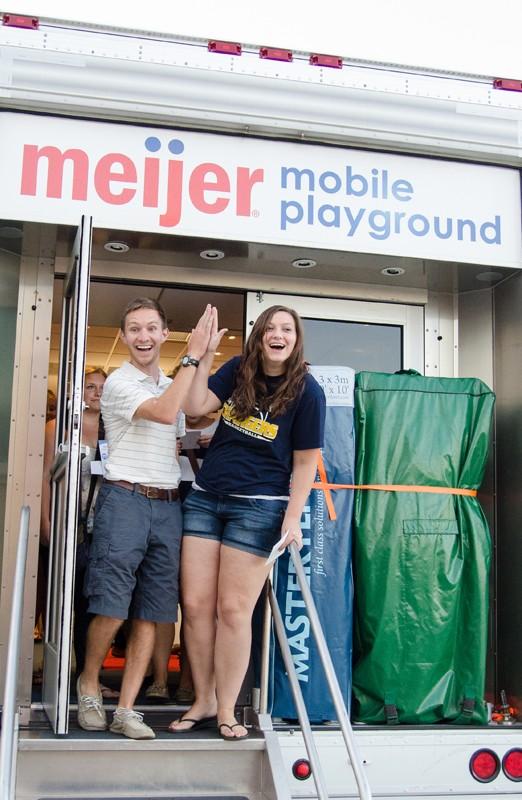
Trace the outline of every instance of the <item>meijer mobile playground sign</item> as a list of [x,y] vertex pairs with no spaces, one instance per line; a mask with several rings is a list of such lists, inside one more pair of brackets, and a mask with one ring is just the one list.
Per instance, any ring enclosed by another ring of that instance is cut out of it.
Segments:
[[376,253],[514,267],[522,267],[520,175],[513,169],[324,146],[203,133],[7,113],[0,114],[0,174],[1,178],[0,213],[3,218],[76,225],[83,212],[93,216],[95,226],[371,253]]

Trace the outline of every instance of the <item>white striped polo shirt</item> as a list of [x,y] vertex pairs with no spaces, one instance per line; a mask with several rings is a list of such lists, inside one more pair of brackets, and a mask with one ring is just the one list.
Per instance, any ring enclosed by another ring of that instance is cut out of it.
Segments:
[[101,410],[108,444],[109,456],[105,464],[105,477],[109,480],[123,480],[163,488],[176,488],[180,479],[180,469],[176,449],[176,438],[185,434],[184,415],[180,413],[175,424],[164,424],[142,419],[133,420],[134,413],[144,401],[161,395],[172,381],[161,372],[158,382],[126,361],[120,368],[111,373],[105,383],[101,400]]

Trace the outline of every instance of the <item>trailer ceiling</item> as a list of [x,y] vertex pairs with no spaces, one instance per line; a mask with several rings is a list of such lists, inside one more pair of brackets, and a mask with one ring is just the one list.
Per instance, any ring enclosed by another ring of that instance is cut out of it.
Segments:
[[[518,270],[482,264],[470,264],[404,257],[256,243],[105,229],[94,229],[92,257],[94,264],[102,262],[117,269],[120,279],[125,272],[125,265],[144,265],[143,279],[150,280],[154,267],[168,268],[177,267],[235,273],[236,278],[231,285],[237,286],[237,273],[277,276],[295,281],[295,290],[298,294],[300,280],[345,282],[426,290],[456,294],[484,289],[498,284]],[[21,255],[23,238],[13,236],[15,228],[24,229],[20,223],[0,219],[0,251]],[[67,226],[58,226],[56,257],[68,257],[76,230]],[[104,245],[112,241],[125,243],[130,247],[127,253],[114,253],[107,250]],[[224,258],[214,262],[202,258],[201,252],[206,249],[222,250]],[[298,259],[311,259],[317,262],[316,266],[306,269],[297,268],[291,263]],[[388,267],[404,270],[401,275],[385,275],[381,271]]]
[[[335,281],[404,287],[442,292],[459,293],[485,289],[502,281],[517,270],[482,264],[470,264],[351,252],[234,241],[104,229],[94,229],[92,260],[116,265],[121,276],[124,265],[144,264],[148,268],[144,278],[150,277],[151,267],[182,267],[188,269],[208,269],[214,267],[221,272],[259,274],[296,280],[295,292],[299,293],[299,282],[304,278],[308,281]],[[71,247],[74,231],[63,226],[59,230],[57,255],[67,255]],[[125,242],[131,248],[125,253],[111,253],[104,248],[110,241]],[[199,254],[206,249],[221,250],[226,256],[215,262],[206,260]],[[307,269],[296,268],[291,262],[303,258],[315,260],[318,265]],[[389,276],[381,272],[388,267],[404,269],[404,274]]]

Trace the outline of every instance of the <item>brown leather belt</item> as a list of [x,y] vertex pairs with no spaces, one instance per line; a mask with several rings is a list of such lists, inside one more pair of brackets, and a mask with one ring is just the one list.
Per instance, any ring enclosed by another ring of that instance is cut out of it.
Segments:
[[176,488],[170,489],[166,489],[134,483],[122,480],[104,480],[105,483],[120,487],[130,491],[136,492],[150,499],[154,499],[170,501],[175,501],[179,499],[179,490]]

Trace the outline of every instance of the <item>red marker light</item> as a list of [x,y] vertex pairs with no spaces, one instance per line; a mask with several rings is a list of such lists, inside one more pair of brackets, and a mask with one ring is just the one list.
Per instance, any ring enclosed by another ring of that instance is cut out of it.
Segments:
[[508,90],[513,91],[522,92],[522,80],[507,79],[500,78],[493,80],[493,85],[495,89]]
[[293,56],[292,51],[287,50],[278,48],[262,47],[259,51],[260,58],[265,59],[269,59],[273,60],[290,62],[293,60]]
[[522,750],[518,748],[514,748],[505,754],[502,763],[502,768],[506,777],[513,781],[522,781]]
[[343,61],[341,57],[334,56],[321,54],[311,54],[310,59],[310,64],[321,67],[328,67],[332,68],[341,69],[343,65]]
[[478,782],[486,783],[495,779],[499,773],[500,769],[500,762],[498,756],[493,751],[484,748],[474,753],[470,760],[469,767],[472,775]]
[[210,40],[208,43],[208,50],[211,52],[224,54],[235,55],[233,56],[241,55],[242,51],[241,44],[233,42],[229,42],[214,40]]
[[19,15],[7,13],[3,15],[3,26],[31,29],[38,29],[39,25],[39,21],[38,18],[23,15]]
[[292,766],[292,772],[295,778],[302,781],[307,779],[312,775],[312,770],[309,761],[305,759],[297,759]]

